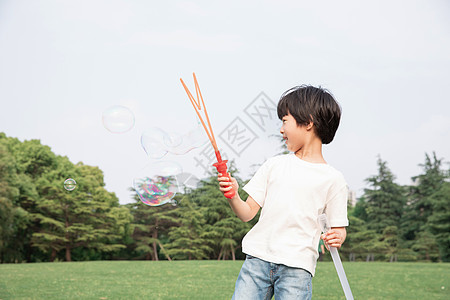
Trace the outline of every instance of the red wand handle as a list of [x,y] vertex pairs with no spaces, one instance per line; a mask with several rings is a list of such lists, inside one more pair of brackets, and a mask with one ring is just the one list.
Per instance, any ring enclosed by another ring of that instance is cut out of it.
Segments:
[[[226,176],[228,177],[230,182],[231,182],[231,180],[230,176],[227,171],[227,164],[226,166],[227,160],[222,160],[219,151],[215,151],[218,162],[213,164],[214,167],[216,167],[217,171],[223,175],[221,176]],[[235,191],[236,190],[232,189],[231,190],[224,193],[224,196],[229,199],[232,199],[235,195]]]
[[[201,123],[204,128],[207,135],[215,151],[215,154],[218,162],[212,165],[217,168],[218,172],[222,174],[222,176],[227,176],[231,183],[231,179],[227,171],[226,160],[223,162],[220,153],[217,146],[210,122],[206,109],[195,74],[193,74],[194,78],[195,86],[197,96],[197,100],[194,98],[187,87],[184,83],[182,79],[180,79],[193,107],[196,112],[199,119]],[[225,197],[229,199],[233,198],[236,192],[234,189],[224,193]],[[204,114],[208,125],[207,127],[200,113],[203,105]]]

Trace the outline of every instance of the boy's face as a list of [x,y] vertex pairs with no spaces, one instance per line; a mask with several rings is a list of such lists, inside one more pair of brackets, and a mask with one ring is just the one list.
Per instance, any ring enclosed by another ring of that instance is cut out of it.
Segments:
[[294,117],[289,113],[282,118],[282,126],[280,132],[283,136],[288,150],[292,152],[296,152],[304,146],[306,140],[307,132],[308,134],[307,126],[303,125],[298,125]]

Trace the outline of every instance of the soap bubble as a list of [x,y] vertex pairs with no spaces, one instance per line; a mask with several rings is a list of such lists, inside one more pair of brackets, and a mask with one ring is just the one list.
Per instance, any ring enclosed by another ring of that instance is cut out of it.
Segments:
[[147,130],[142,134],[141,139],[141,144],[144,150],[150,158],[155,159],[163,158],[162,157],[168,153],[167,148],[165,145],[165,141],[170,139],[165,131],[155,127]]
[[76,187],[76,183],[77,184],[75,180],[71,178],[69,178],[64,181],[64,188],[69,191],[73,191]]
[[161,158],[168,153],[179,155],[184,154],[194,149],[204,145],[209,141],[201,126],[197,126],[197,127],[184,134],[174,133],[168,133],[161,129],[154,127],[144,132],[141,137],[141,144],[147,154],[150,158],[157,159]]
[[104,111],[102,115],[102,120],[104,127],[108,130],[113,133],[123,133],[129,131],[134,126],[135,122],[135,118],[133,113],[127,108],[123,106],[117,105],[109,108]]
[[164,146],[168,149],[181,145],[183,138],[180,134],[172,132],[171,132],[164,135]]
[[207,136],[201,126],[197,126],[197,127],[193,129],[181,136],[182,140],[177,146],[168,147],[168,152],[178,155],[184,154],[196,148],[198,148],[206,144],[208,140]]
[[141,201],[145,204],[151,206],[159,206],[168,203],[175,203],[172,199],[178,191],[178,186],[177,175],[182,174],[182,167],[177,163],[169,161],[157,161],[151,163],[141,170],[138,175],[134,178],[133,185]]

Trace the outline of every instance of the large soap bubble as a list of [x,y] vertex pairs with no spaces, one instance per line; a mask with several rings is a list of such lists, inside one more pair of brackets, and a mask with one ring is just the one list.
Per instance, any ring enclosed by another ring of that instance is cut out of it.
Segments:
[[133,113],[127,108],[123,106],[117,105],[108,108],[103,112],[102,117],[102,121],[105,128],[109,131],[113,133],[123,133],[128,131],[133,128],[135,122],[135,118]]
[[184,134],[174,133],[169,133],[159,128],[154,127],[144,132],[141,137],[141,145],[149,157],[155,159],[162,158],[165,154],[170,153],[178,155],[184,154],[194,149],[204,145],[209,141],[201,126],[198,126]]
[[182,174],[182,167],[177,163],[169,161],[156,161],[149,164],[139,172],[135,178],[134,177],[133,185],[141,201],[145,204],[151,206],[159,206],[168,203],[174,203],[173,198],[178,191],[178,186],[177,175]]

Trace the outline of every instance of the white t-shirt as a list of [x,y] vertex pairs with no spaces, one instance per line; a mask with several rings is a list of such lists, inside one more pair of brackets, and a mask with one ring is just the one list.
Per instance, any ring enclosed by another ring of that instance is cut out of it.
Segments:
[[267,160],[243,189],[262,207],[259,221],[244,237],[242,243],[243,252],[247,254],[270,262],[304,269],[308,271],[314,276],[318,252],[318,245],[321,231],[317,219],[320,214],[325,212],[331,227],[339,227],[348,226],[347,211],[347,203],[348,195],[346,182],[342,174],[328,164],[312,163],[304,161],[293,154],[287,154],[274,157]]

